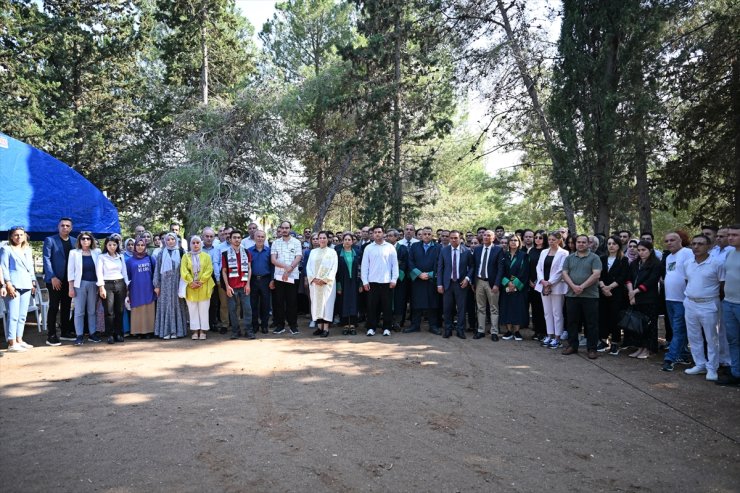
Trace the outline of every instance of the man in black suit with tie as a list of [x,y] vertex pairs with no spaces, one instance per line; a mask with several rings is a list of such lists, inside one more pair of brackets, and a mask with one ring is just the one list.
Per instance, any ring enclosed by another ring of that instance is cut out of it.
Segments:
[[494,238],[494,231],[486,230],[483,234],[483,243],[474,252],[474,258],[475,264],[473,276],[478,314],[478,331],[473,339],[479,339],[485,337],[486,311],[487,305],[490,306],[491,318],[491,341],[498,341],[498,317],[499,287],[503,275],[502,262],[504,253],[501,247],[493,244]]
[[456,333],[458,338],[465,339],[465,312],[468,287],[473,275],[473,256],[471,251],[461,243],[461,232],[454,230],[449,233],[449,245],[442,248],[439,258],[438,265],[437,291],[443,295],[444,327],[444,338],[451,337],[454,316],[457,315],[457,322]]

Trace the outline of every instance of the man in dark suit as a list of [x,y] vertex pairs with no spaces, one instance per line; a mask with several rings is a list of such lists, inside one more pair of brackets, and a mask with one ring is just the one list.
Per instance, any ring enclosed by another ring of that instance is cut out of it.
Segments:
[[394,289],[392,290],[393,294],[393,325],[392,330],[399,331],[404,319],[406,311],[406,301],[407,297],[406,292],[406,285],[408,261],[408,249],[398,241],[401,235],[396,229],[389,229],[386,234],[386,240],[395,247],[397,254],[399,272],[399,276]]
[[456,333],[459,338],[465,339],[465,316],[466,300],[469,284],[473,276],[473,254],[468,248],[461,244],[461,232],[454,230],[449,233],[449,245],[442,248],[438,262],[437,290],[443,297],[444,325],[444,338],[450,338],[452,331],[453,320],[456,313],[457,319]]
[[71,301],[67,276],[67,266],[70,250],[76,246],[76,238],[71,236],[72,228],[72,222],[70,218],[64,217],[58,221],[58,234],[45,238],[43,246],[43,256],[44,278],[49,293],[48,326],[48,334],[46,344],[52,346],[61,346],[60,338],[56,332],[56,324],[57,314],[61,313],[60,322],[61,339],[74,341],[76,337],[73,321],[70,319]]
[[498,341],[498,317],[499,287],[503,273],[502,264],[504,253],[501,247],[493,244],[494,238],[494,231],[486,230],[483,234],[483,243],[475,249],[474,254],[475,266],[473,276],[478,314],[478,331],[473,339],[479,339],[485,337],[486,313],[486,307],[490,306],[491,318],[491,341]]
[[425,227],[422,232],[422,241],[413,244],[409,252],[408,270],[412,283],[412,317],[411,326],[403,330],[404,333],[416,332],[420,331],[420,326],[423,313],[426,312],[431,332],[437,335],[441,335],[438,325],[438,296],[435,279],[440,246],[432,242],[432,231],[431,227]]

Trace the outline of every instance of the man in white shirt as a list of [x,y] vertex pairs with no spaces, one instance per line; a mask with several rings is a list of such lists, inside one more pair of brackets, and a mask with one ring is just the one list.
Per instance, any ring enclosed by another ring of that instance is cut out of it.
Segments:
[[673,333],[669,349],[664,358],[663,371],[673,371],[676,363],[688,363],[690,359],[690,353],[688,349],[684,307],[686,282],[685,269],[685,264],[694,258],[692,251],[688,248],[683,247],[681,238],[677,232],[668,232],[664,238],[665,249],[670,253],[666,256],[665,269],[663,276],[663,282],[666,299],[666,316],[670,322]]
[[377,225],[372,228],[373,242],[367,245],[362,256],[361,269],[361,278],[364,290],[367,294],[367,336],[374,336],[376,332],[378,311],[382,311],[383,325],[383,336],[390,336],[393,321],[392,314],[392,304],[393,294],[391,290],[395,288],[399,273],[396,248],[384,239],[384,230],[382,226]]
[[244,238],[241,243],[241,247],[246,250],[247,250],[255,245],[255,233],[258,229],[258,225],[252,222],[248,225],[247,230],[247,237]]
[[[717,381],[718,377],[717,372],[719,361],[719,346],[717,329],[719,300],[725,278],[724,266],[708,255],[712,241],[705,235],[701,234],[696,236],[692,239],[691,246],[695,258],[685,264],[685,272],[687,283],[684,293],[686,297],[684,303],[686,324],[688,337],[695,366],[686,370],[687,374],[694,375],[706,373],[706,379],[710,381]],[[702,337],[702,332],[706,341],[707,357],[704,356],[704,341]]]
[[300,241],[290,234],[292,226],[289,221],[283,221],[278,228],[278,237],[271,246],[271,261],[275,267],[274,278],[273,317],[275,325],[274,334],[281,334],[285,332],[285,325],[286,319],[292,336],[300,333],[297,327],[297,281],[299,277],[299,267],[302,257],[302,247]]

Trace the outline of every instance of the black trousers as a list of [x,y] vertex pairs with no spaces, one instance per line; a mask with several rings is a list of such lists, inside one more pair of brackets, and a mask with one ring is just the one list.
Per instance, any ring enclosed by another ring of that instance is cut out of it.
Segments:
[[587,350],[596,350],[598,343],[599,333],[598,329],[599,307],[599,298],[566,297],[567,326],[568,334],[568,340],[570,344],[574,349],[578,350],[579,346],[579,334],[581,326],[585,326],[585,332],[587,340]]
[[529,300],[531,307],[531,325],[536,335],[544,336],[547,332],[544,316],[544,311],[541,293],[532,288],[529,291]]
[[391,329],[393,320],[392,313],[392,298],[393,292],[390,288],[390,283],[375,283],[369,282],[370,290],[367,294],[367,329],[377,329],[378,315],[379,311],[382,312],[383,329]]
[[250,301],[252,313],[252,325],[255,332],[260,328],[267,329],[269,325],[270,293],[269,284],[271,280],[269,275],[258,276],[252,275],[250,282]]
[[456,282],[450,282],[449,288],[444,292],[443,299],[444,323],[445,332],[449,334],[453,328],[453,321],[457,316],[457,327],[455,327],[458,332],[464,332],[465,328],[465,314],[466,304],[469,288],[463,288]]
[[621,330],[617,325],[620,319],[620,312],[625,308],[624,299],[625,294],[623,290],[619,289],[614,290],[612,296],[608,297],[601,295],[599,302],[600,319],[599,332],[600,339],[605,340],[611,335],[611,343],[617,343],[621,342]]
[[126,285],[123,279],[118,280],[105,281],[105,286],[106,298],[103,302],[105,317],[105,336],[111,336],[119,335],[123,337],[123,319],[124,303],[127,293]]
[[215,284],[215,287],[212,292],[209,308],[209,326],[211,330],[215,329],[218,324],[218,316],[220,308],[220,301],[218,289],[218,283],[216,280],[215,275],[212,276]]
[[49,282],[47,286],[49,293],[48,323],[48,337],[56,335],[56,325],[57,315],[60,315],[60,330],[62,335],[75,334],[74,323],[70,318],[71,306],[71,299],[69,296],[69,283],[66,281],[62,281],[62,285],[60,290],[55,290]]
[[275,288],[273,294],[273,316],[274,322],[277,328],[285,328],[286,319],[290,328],[297,328],[297,284],[275,280]]

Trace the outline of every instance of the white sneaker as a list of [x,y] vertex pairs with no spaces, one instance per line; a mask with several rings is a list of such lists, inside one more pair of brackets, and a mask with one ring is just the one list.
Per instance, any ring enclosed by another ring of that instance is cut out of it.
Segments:
[[15,344],[13,345],[8,347],[8,352],[25,352],[28,350],[19,344]]
[[[687,369],[686,368],[685,373],[689,375],[697,375],[707,373],[707,371],[705,367],[699,366],[695,366]],[[716,371],[715,373],[715,378],[716,376]]]
[[34,346],[24,341],[23,340],[20,344],[20,346],[24,348],[29,349],[33,348]]
[[389,336],[391,335],[391,331],[388,329],[386,329],[384,330],[382,335],[385,336]]
[[560,337],[560,340],[567,340],[569,336],[567,329],[566,331],[565,329]]
[[366,335],[369,336],[374,336],[376,332],[375,331],[374,329],[368,329]]
[[718,380],[718,376],[717,371],[709,369],[707,369],[706,377],[705,377],[707,381],[716,381]]
[[315,321],[311,321],[309,324],[309,328],[314,328],[316,327],[316,323]]

